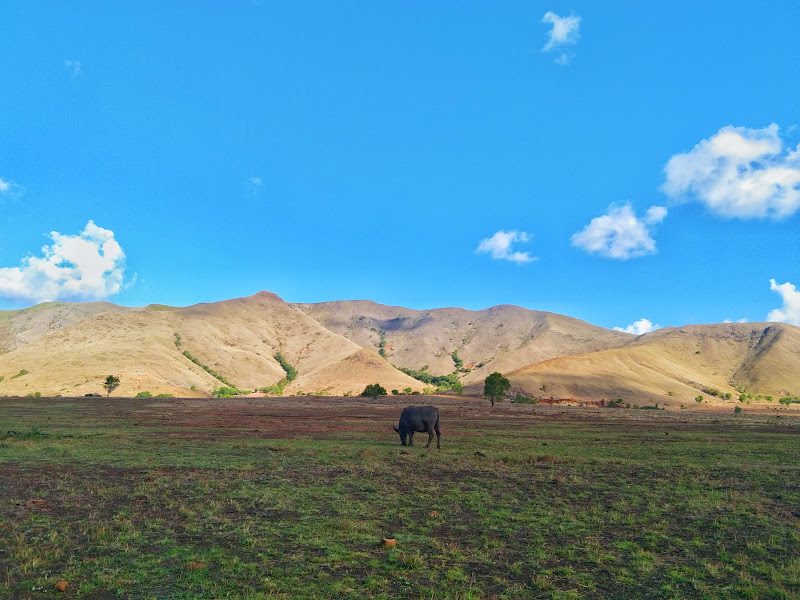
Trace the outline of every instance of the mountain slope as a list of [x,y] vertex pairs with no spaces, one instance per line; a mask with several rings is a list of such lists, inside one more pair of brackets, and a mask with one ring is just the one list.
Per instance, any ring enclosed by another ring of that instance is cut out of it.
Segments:
[[511,384],[530,395],[542,395],[541,387],[546,386],[545,396],[591,400],[623,398],[626,402],[642,404],[693,404],[696,396],[701,395],[712,403],[721,401],[707,391],[712,389],[731,394],[734,400],[740,395],[736,387],[743,386],[750,393],[776,396],[800,394],[800,328],[778,323],[694,325],[677,328],[666,328],[641,336],[625,347],[588,354],[558,358],[523,368],[508,374]]
[[[592,400],[621,398],[632,404],[693,404],[697,394],[719,403],[707,390],[715,389],[737,398],[742,385],[749,393],[779,396],[800,394],[800,328],[778,323],[694,325],[662,329],[638,337],[601,328],[566,316],[507,305],[479,311],[450,308],[421,311],[381,305],[367,301],[347,301],[316,304],[288,304],[274,294],[263,292],[250,297],[178,308],[156,305],[131,309],[107,303],[47,303],[24,310],[0,312],[0,395],[80,395],[103,392],[102,382],[109,374],[120,376],[121,385],[114,395],[133,395],[141,391],[182,395],[206,395],[226,384],[208,371],[212,371],[242,390],[277,384],[286,374],[274,355],[279,352],[299,373],[284,393],[358,394],[368,384],[379,382],[387,389],[423,391],[425,385],[396,370],[391,364],[413,368],[429,365],[430,374],[447,374],[456,368],[453,351],[463,363],[462,378],[467,393],[482,394],[484,377],[497,370],[505,374],[516,388],[527,395]],[[381,348],[388,354],[387,360],[377,355]]]
[[138,309],[130,309],[106,302],[67,303],[59,302],[47,302],[22,310],[0,311],[0,354],[6,353],[26,345],[52,332],[82,321],[99,313],[111,311],[129,311]]
[[[187,351],[195,360],[240,389],[251,389],[273,385],[286,375],[274,355],[279,352],[298,372],[301,377],[329,366],[325,387],[361,391],[375,377],[334,367],[362,350],[357,344],[322,327],[316,321],[285,303],[277,295],[263,292],[250,297],[181,308],[154,306],[137,309],[123,309],[115,306],[90,307],[80,304],[60,306],[59,311],[75,310],[62,318],[72,324],[59,328],[45,327],[47,307],[27,309],[28,317],[36,322],[36,339],[0,356],[0,395],[21,395],[36,392],[46,395],[79,395],[102,392],[101,382],[109,374],[120,375],[121,383],[117,395],[134,395],[140,391],[179,394],[210,394],[214,388],[226,385],[183,354]],[[386,365],[404,387],[422,390],[422,385]],[[333,383],[331,373],[338,373],[338,380]],[[14,378],[21,370],[29,373]]]
[[430,373],[442,375],[453,372],[456,366],[451,353],[456,352],[465,369],[472,370],[461,379],[466,383],[482,380],[493,371],[507,372],[555,357],[618,347],[634,339],[633,335],[605,329],[567,316],[504,305],[474,312],[458,308],[445,308],[422,311],[382,305],[362,300],[292,305],[315,319],[325,327],[353,341],[360,346],[378,351],[383,339],[388,361],[397,366],[418,369],[428,364]]

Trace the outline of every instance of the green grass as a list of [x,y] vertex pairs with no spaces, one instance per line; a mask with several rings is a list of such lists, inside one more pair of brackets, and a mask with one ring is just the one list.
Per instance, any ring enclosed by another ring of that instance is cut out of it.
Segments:
[[[70,581],[69,597],[187,598],[800,598],[800,478],[798,474],[798,421],[733,416],[721,423],[671,420],[627,421],[630,411],[614,411],[612,421],[529,419],[511,425],[501,418],[472,421],[443,413],[443,450],[424,451],[422,444],[402,449],[393,433],[365,430],[362,423],[283,438],[254,428],[182,426],[144,403],[108,404],[90,400],[0,400],[3,423],[0,442],[0,598],[50,598],[59,579]],[[395,537],[399,544],[390,550],[379,544],[382,537]],[[557,414],[537,406],[518,409],[546,415]]]

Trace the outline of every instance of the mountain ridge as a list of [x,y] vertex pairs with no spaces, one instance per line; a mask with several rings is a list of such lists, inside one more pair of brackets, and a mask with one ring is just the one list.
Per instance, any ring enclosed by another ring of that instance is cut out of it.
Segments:
[[176,307],[155,304],[131,308],[107,302],[41,304],[27,309],[0,312],[0,395],[79,395],[102,392],[102,380],[112,372],[122,379],[117,395],[133,395],[142,391],[180,395],[208,395],[227,381],[239,388],[252,390],[277,384],[287,375],[275,356],[279,352],[299,373],[295,380],[286,384],[284,393],[357,394],[368,384],[378,382],[388,389],[424,391],[427,386],[394,368],[399,367],[441,375],[457,373],[467,393],[481,395],[483,379],[494,370],[507,375],[517,390],[530,396],[551,396],[586,401],[628,397],[640,404],[656,402],[675,406],[688,403],[708,388],[736,397],[740,387],[759,394],[796,395],[800,390],[800,327],[779,323],[698,324],[664,328],[639,336],[603,328],[568,316],[509,305],[499,305],[475,311],[454,307],[419,310],[361,300],[290,304],[266,290],[248,297]]

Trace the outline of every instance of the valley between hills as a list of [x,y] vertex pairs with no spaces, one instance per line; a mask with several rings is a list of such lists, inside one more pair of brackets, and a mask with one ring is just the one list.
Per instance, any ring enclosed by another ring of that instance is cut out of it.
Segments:
[[[485,377],[499,371],[510,380],[513,394],[578,404],[621,399],[624,404],[673,408],[717,408],[739,405],[739,399],[757,406],[800,408],[800,404],[779,404],[779,399],[800,395],[800,328],[782,323],[730,323],[669,327],[639,336],[603,328],[564,315],[503,305],[477,311],[454,308],[414,310],[361,300],[308,304],[288,303],[268,291],[248,297],[184,307],[158,305],[130,308],[107,302],[46,303],[20,310],[0,312],[0,396],[80,396],[104,393],[102,382],[111,373],[121,380],[113,396],[133,397],[142,392],[188,397],[209,396],[226,384],[242,390],[270,389],[286,396],[305,394],[337,396],[358,395],[366,385],[377,382],[389,391],[432,392],[436,389],[400,370],[456,377],[466,395],[481,396]],[[296,378],[286,382],[287,365],[296,371]]]

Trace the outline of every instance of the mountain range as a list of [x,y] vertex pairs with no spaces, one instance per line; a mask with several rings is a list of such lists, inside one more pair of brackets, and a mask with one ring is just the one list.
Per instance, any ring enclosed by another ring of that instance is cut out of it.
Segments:
[[727,323],[664,328],[640,336],[607,329],[567,316],[506,305],[475,311],[456,308],[414,310],[361,300],[309,304],[289,303],[266,291],[249,297],[182,307],[158,305],[130,308],[106,302],[67,303],[53,302],[0,313],[0,395],[77,396],[104,392],[102,383],[110,373],[121,378],[114,395],[133,396],[143,391],[181,396],[208,395],[224,385],[250,391],[275,385],[287,376],[287,365],[298,373],[281,394],[356,395],[368,384],[378,382],[388,390],[424,391],[428,386],[398,369],[402,368],[437,375],[456,373],[467,394],[481,395],[485,377],[496,370],[510,379],[513,391],[532,397],[567,399],[578,402],[620,399],[631,404],[693,405],[701,394],[705,404],[720,404],[728,393],[735,399],[742,393],[776,397],[800,394],[800,328],[780,323]]

